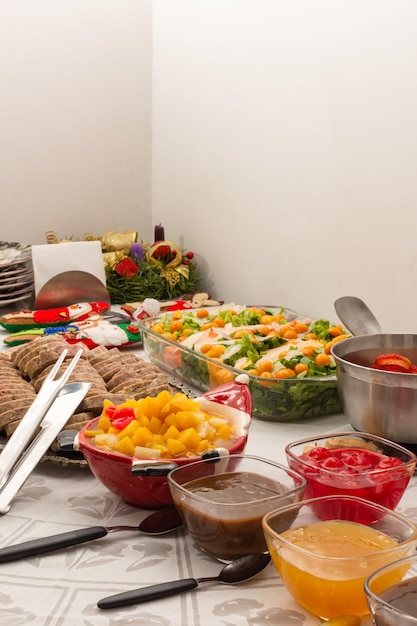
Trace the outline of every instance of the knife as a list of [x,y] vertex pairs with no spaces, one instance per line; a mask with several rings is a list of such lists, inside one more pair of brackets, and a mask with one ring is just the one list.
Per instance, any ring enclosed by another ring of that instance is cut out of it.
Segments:
[[63,388],[81,356],[83,351],[79,350],[68,365],[62,375],[58,378],[55,377],[64,361],[69,350],[65,349],[60,356],[46,377],[35,399],[13,433],[3,450],[0,456],[0,487],[2,487],[7,481],[13,468],[20,458],[31,441],[38,428],[55,399]]
[[9,511],[13,500],[35,467],[81,402],[91,387],[91,383],[83,383],[77,382],[64,385],[62,389],[51,405],[40,425],[41,430],[29,445],[21,457],[13,467],[7,479],[0,489],[0,514],[4,514]]

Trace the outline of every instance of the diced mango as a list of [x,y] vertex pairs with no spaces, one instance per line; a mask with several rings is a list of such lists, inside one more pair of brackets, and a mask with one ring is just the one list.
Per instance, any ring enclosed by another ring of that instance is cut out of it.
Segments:
[[85,431],[85,435],[88,437],[94,437],[96,436],[104,433],[104,429],[98,428],[94,430],[87,430]]
[[119,433],[119,439],[123,439],[125,437],[133,437],[135,433],[140,427],[140,423],[136,420],[134,419],[122,430]]
[[188,450],[192,450],[197,449],[201,439],[194,427],[191,427],[179,433],[178,439]]
[[97,424],[97,428],[103,430],[103,431],[107,431],[111,425],[111,421],[107,415],[103,413],[99,418]]
[[149,396],[146,397],[139,400],[138,413],[145,416],[150,417],[154,414],[158,412],[154,410],[154,398]]
[[163,437],[166,432],[170,426],[165,422],[163,422],[159,431],[157,434]]
[[[115,450],[120,453],[141,458],[165,458],[193,457],[231,440],[236,436],[234,426],[225,418],[207,413],[201,407],[199,402],[181,393],[177,393],[173,396],[165,389],[155,397],[146,397],[136,401],[131,399],[116,407],[108,400],[104,401],[102,413],[97,422],[97,428],[86,433],[98,446],[107,450]],[[121,431],[112,426],[112,411],[128,406],[134,409],[136,418]],[[108,416],[105,409],[110,407]]]
[[176,414],[176,419],[178,424],[181,429],[186,429],[191,427],[195,427],[198,425],[199,421],[197,413],[198,412],[186,410],[185,411],[181,411]]
[[173,413],[171,413],[165,417],[165,423],[171,426],[171,425],[176,427],[177,428],[179,427],[178,420],[177,422],[176,415]]
[[156,451],[159,451],[160,455],[160,457],[165,458],[163,457],[167,458],[167,447],[168,446],[155,443],[152,444],[152,449]]
[[169,403],[172,397],[168,390],[164,390],[158,394],[154,399],[155,401],[155,405],[156,413],[159,413],[164,406],[168,403]]
[[118,440],[120,441],[114,446],[114,450],[123,454],[125,454],[129,456],[133,456],[134,455],[135,447],[133,443],[131,438],[125,436],[122,440]]
[[149,425],[149,429],[153,434],[157,434],[160,430],[162,423],[163,423],[161,419],[160,419],[154,415],[150,418]]
[[139,426],[139,427],[132,437],[132,441],[135,446],[145,446],[151,441],[153,437],[153,433],[147,427],[143,426]]
[[205,452],[209,449],[209,443],[207,439],[201,439],[199,444],[196,450],[198,454],[201,454]]
[[168,429],[163,436],[166,442],[169,439],[178,439],[179,433],[179,431],[177,427],[173,425],[171,425]]
[[187,410],[191,411],[193,410],[197,410],[201,407],[198,402],[185,396],[185,394],[176,394],[171,401],[171,407],[183,411]]
[[149,427],[150,422],[150,418],[145,415],[140,415],[138,418],[140,425],[144,426]]
[[103,402],[103,407],[102,414],[106,414],[107,409],[110,407],[114,407],[114,403],[107,399],[106,398]]
[[168,453],[171,457],[180,456],[186,452],[186,447],[179,441],[176,439],[171,438],[167,439],[167,451]]
[[165,446],[166,444],[165,440],[163,436],[159,434],[158,434],[154,436],[152,440],[152,445]]
[[224,425],[217,429],[216,433],[216,437],[225,441],[227,441],[231,439],[231,427],[227,424]]

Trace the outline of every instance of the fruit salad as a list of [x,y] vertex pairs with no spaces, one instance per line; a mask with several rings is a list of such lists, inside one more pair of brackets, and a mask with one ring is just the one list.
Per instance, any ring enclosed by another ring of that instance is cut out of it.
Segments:
[[85,435],[91,439],[98,448],[134,457],[145,459],[165,459],[194,457],[221,446],[228,447],[237,437],[235,427],[224,417],[204,411],[198,401],[189,398],[184,394],[178,393],[173,396],[167,391],[162,391],[155,397],[148,396],[138,400],[128,400],[117,407],[105,399],[102,412],[93,429],[85,431]]

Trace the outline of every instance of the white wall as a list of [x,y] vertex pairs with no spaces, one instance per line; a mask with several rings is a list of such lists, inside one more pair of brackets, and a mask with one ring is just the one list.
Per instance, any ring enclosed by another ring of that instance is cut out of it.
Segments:
[[59,236],[79,238],[89,230],[100,236],[106,230],[136,229],[147,234],[151,229],[151,48],[152,40],[151,17],[151,0],[0,0],[0,202],[2,217],[0,240],[45,243],[46,230],[56,230]]
[[152,224],[163,222],[167,237],[197,252],[206,288],[219,298],[249,303],[282,304],[312,315],[333,316],[333,301],[341,295],[352,294],[366,299],[386,330],[416,330],[417,215],[416,211],[417,181],[415,174],[417,135],[417,3],[413,0],[69,0],[0,0],[0,175],[1,239],[43,243],[45,230],[57,230],[59,235],[79,237],[89,230],[101,235],[105,230],[137,229],[144,240],[152,238]]
[[198,252],[205,275],[205,286],[219,297],[243,303],[282,304],[313,315],[334,317],[333,301],[341,295],[356,295],[365,299],[387,331],[417,331],[417,211],[416,153],[417,149],[417,2],[411,0],[166,0],[153,1],[153,222],[162,222],[170,239],[180,239],[184,246]]

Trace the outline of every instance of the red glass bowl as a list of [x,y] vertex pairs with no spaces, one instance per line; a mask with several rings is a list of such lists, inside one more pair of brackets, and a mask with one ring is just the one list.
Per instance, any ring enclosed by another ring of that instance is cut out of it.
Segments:
[[[306,478],[307,482],[305,498],[316,498],[332,495],[344,495],[355,496],[375,503],[392,510],[396,508],[403,495],[416,466],[417,458],[411,451],[388,440],[368,433],[350,431],[299,440],[287,445],[285,450],[289,467]],[[324,501],[320,511],[320,518],[327,519],[333,514]]]
[[[87,430],[94,430],[98,418],[94,418],[78,434],[75,445],[82,453],[95,477],[99,480],[112,492],[128,503],[141,508],[154,509],[162,508],[173,503],[167,479],[167,474],[172,467],[179,467],[200,460],[200,457],[179,458],[164,460],[162,467],[154,465],[149,459],[142,460],[115,452],[103,450],[96,446],[86,434]],[[247,377],[243,375],[238,380],[218,387],[207,392],[197,399],[205,411],[224,417],[235,426],[238,436],[226,451],[222,449],[218,454],[235,454],[243,452],[247,442],[248,433],[252,415],[252,400],[248,385]]]

